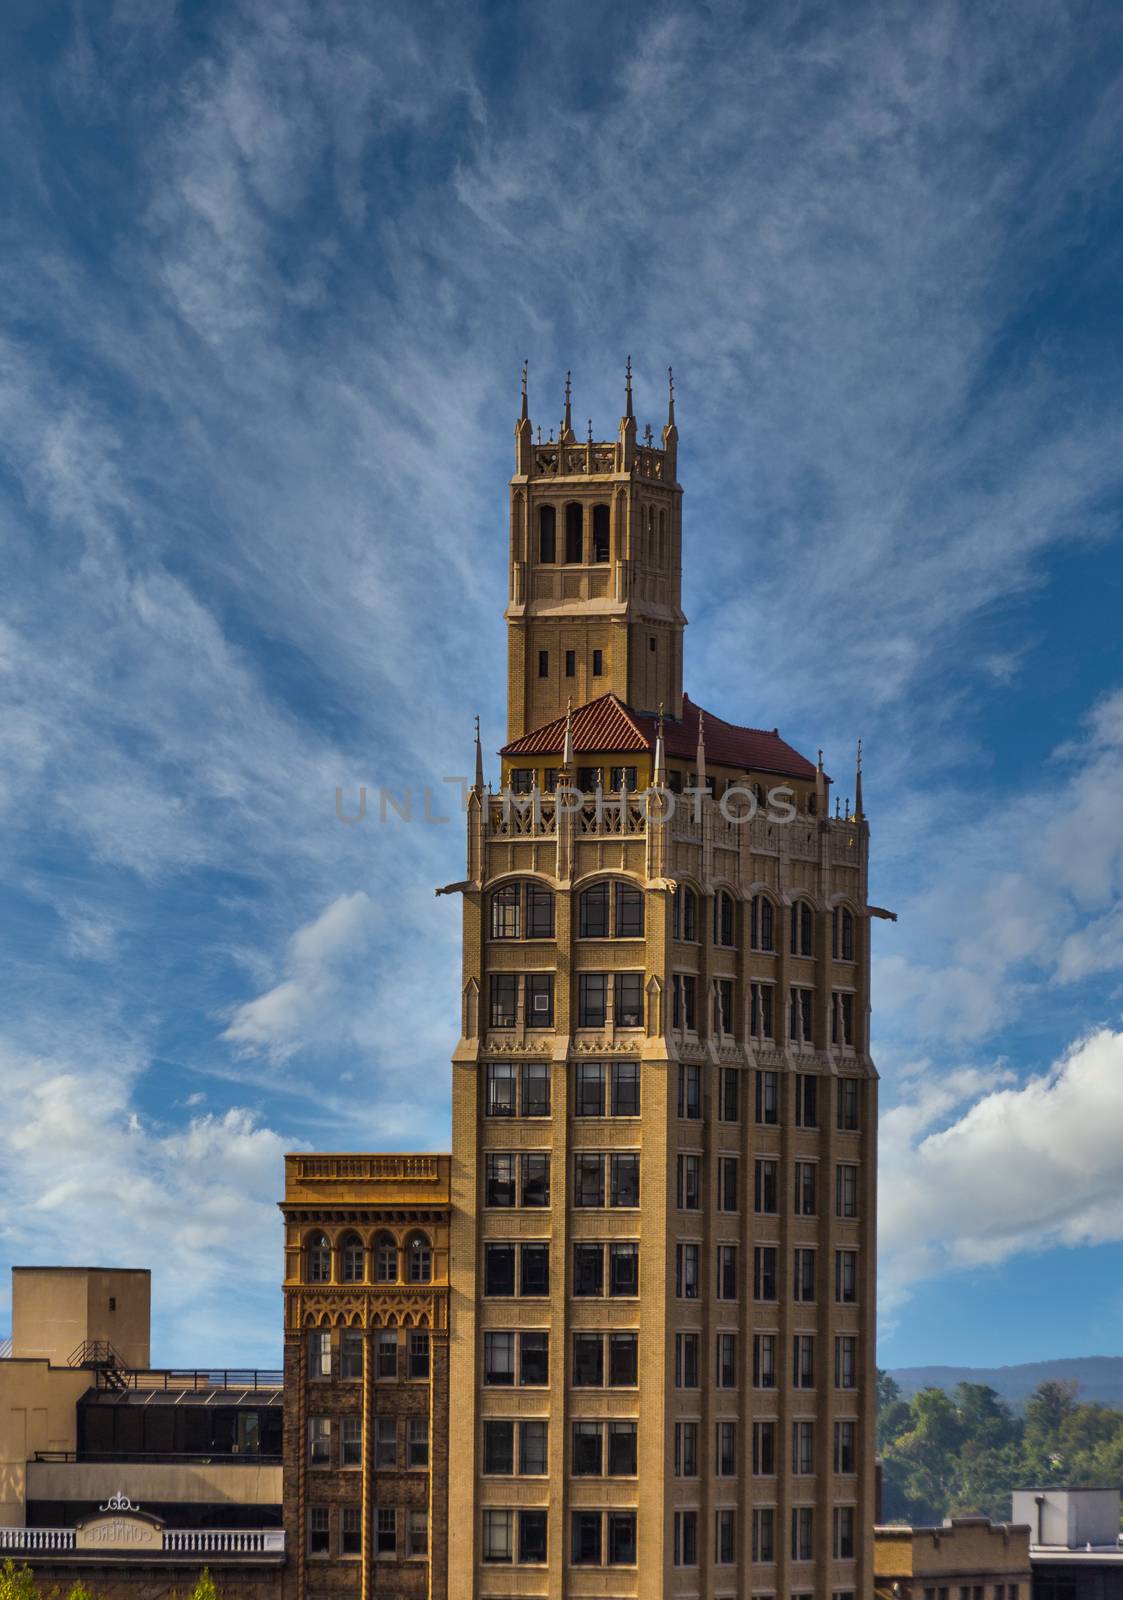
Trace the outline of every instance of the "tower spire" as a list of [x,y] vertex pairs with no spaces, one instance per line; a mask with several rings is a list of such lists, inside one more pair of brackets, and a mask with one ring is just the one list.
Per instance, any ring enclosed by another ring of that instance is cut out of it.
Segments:
[[862,742],[860,738],[857,742],[854,819],[860,821],[864,819],[862,787]]
[[625,419],[633,419],[632,373],[631,358],[629,353],[626,362],[626,396]]
[[698,719],[698,734],[696,758],[696,786],[701,789],[707,787],[704,729],[704,712],[699,708]]
[[477,790],[482,791],[484,783],[483,761],[480,731],[480,718],[476,714],[475,721],[475,766],[474,785]]
[[827,794],[825,776],[823,765],[823,751],[819,749],[815,780],[816,808],[817,817],[827,818]]
[[668,406],[667,429],[675,427],[675,412],[674,393],[673,368],[668,366]]
[[521,411],[520,420],[529,421],[528,406],[528,360],[524,359],[522,370],[521,389]]
[[562,427],[562,437],[568,437],[572,435],[571,408],[571,373],[567,370],[565,386],[565,392],[564,413]]
[[664,703],[660,702],[656,733],[653,768],[653,784],[658,787],[665,783],[664,712]]
[[572,726],[572,697],[567,702],[567,706],[562,758],[562,767],[568,773],[572,771],[574,758]]

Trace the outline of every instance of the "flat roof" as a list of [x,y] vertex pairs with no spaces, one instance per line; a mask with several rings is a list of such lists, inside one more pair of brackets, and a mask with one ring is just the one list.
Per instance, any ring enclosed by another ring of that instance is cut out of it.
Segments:
[[151,1276],[151,1269],[147,1268],[106,1266],[108,1265],[78,1266],[71,1265],[61,1266],[47,1264],[45,1265],[13,1265],[11,1269],[13,1273],[26,1272],[78,1273],[105,1272],[141,1274]]

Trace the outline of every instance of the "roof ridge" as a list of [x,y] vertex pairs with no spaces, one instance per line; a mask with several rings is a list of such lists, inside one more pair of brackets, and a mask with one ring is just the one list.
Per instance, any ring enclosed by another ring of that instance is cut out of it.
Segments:
[[752,725],[732,722],[707,709],[691,699],[684,690],[683,696],[684,702],[688,702],[694,709],[703,712],[709,720],[720,722],[726,726],[740,731],[760,734],[783,739],[777,727],[768,728]]

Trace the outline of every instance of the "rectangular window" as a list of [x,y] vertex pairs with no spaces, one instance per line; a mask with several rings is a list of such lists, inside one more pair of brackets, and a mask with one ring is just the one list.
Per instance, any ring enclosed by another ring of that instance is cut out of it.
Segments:
[[313,1467],[329,1467],[331,1463],[331,1419],[324,1417],[311,1417],[308,1422],[309,1464]]
[[573,1087],[573,1116],[578,1117],[604,1117],[604,1099],[606,1067],[599,1061],[578,1061]]
[[574,1158],[574,1206],[581,1208],[596,1208],[605,1206],[605,1155],[599,1152],[578,1152]]
[[851,1506],[835,1506],[833,1513],[833,1555],[835,1560],[849,1560],[854,1558],[855,1550],[855,1508]]
[[681,1011],[682,1025],[689,1031],[694,1031],[696,1027],[696,979],[694,975],[679,975],[677,979],[678,990],[681,996]]
[[341,1555],[345,1557],[354,1557],[361,1555],[361,1511],[358,1507],[344,1506],[341,1513]]
[[608,1430],[607,1439],[608,1454],[607,1463],[607,1475],[615,1477],[626,1477],[635,1476],[637,1472],[637,1424],[633,1421],[610,1421],[607,1425]]
[[362,1418],[349,1416],[341,1420],[341,1467],[359,1467],[362,1463]]
[[738,1259],[737,1246],[733,1244],[721,1244],[716,1247],[716,1298],[722,1301],[735,1301],[738,1297]]
[[638,1062],[617,1062],[612,1068],[612,1115],[634,1117],[640,1115],[640,1066]]
[[484,1332],[484,1385],[513,1387],[515,1375],[515,1337],[513,1332]]
[[699,1297],[699,1246],[695,1243],[678,1243],[676,1247],[676,1297],[680,1299],[695,1300]]
[[735,1032],[733,986],[732,980],[718,979],[716,989],[718,1008],[718,1029],[721,1034],[732,1036]]
[[570,679],[576,675],[576,652],[573,650],[565,650],[565,676]]
[[755,1246],[754,1251],[754,1299],[758,1301],[776,1301],[778,1293],[778,1248],[774,1246]]
[[776,1387],[776,1334],[754,1334],[753,1339],[753,1387],[764,1389],[772,1389]]
[[698,1423],[693,1421],[675,1422],[674,1441],[674,1476],[681,1478],[694,1478],[698,1476]]
[[609,1335],[609,1358],[608,1381],[610,1387],[635,1387],[638,1382],[638,1335],[634,1333],[614,1333]]
[[546,888],[533,882],[528,882],[526,886],[526,921],[527,937],[533,939],[553,938],[555,931],[554,912],[555,904],[553,892]]
[[721,1156],[718,1160],[718,1210],[724,1213],[735,1213],[738,1209],[738,1176],[739,1164],[737,1156]]
[[775,1510],[770,1507],[755,1507],[752,1514],[752,1560],[756,1563],[772,1563],[775,1558]]
[[549,1245],[545,1243],[523,1243],[520,1247],[520,1292],[522,1296],[540,1297],[549,1295]]
[[599,1421],[573,1422],[571,1437],[571,1469],[574,1476],[593,1476],[598,1477],[603,1475],[603,1459],[604,1423]]
[[791,1556],[793,1561],[810,1561],[812,1557],[813,1508],[806,1506],[792,1507],[791,1520]]
[[604,1337],[598,1333],[588,1334],[580,1333],[574,1335],[573,1383],[575,1387],[604,1387]]
[[774,1420],[753,1422],[752,1473],[757,1476],[775,1476],[776,1467],[775,1452],[775,1440],[776,1424]]
[[797,1074],[795,1085],[795,1112],[796,1126],[808,1130],[818,1129],[818,1081],[815,1076],[808,1074]]
[[512,1297],[515,1293],[515,1243],[503,1243],[487,1242],[484,1248],[484,1293],[488,1296]]
[[516,1202],[516,1159],[513,1153],[490,1153],[486,1156],[485,1169],[485,1204],[490,1207],[513,1207]]
[[[612,766],[610,770],[610,787],[613,792],[618,794],[622,789],[629,793],[635,792],[637,785],[637,768],[633,766]],[[617,894],[624,887],[631,896],[640,896],[641,892],[629,886],[618,885]],[[639,936],[634,934],[628,936],[617,923],[616,937]]]
[[428,1553],[428,1516],[425,1510],[410,1510],[408,1514],[407,1543],[407,1555],[415,1557],[425,1557]]
[[549,1333],[545,1331],[528,1331],[519,1333],[519,1387],[547,1387],[549,1382]]
[[593,885],[582,892],[579,898],[579,938],[607,938],[609,934],[609,886],[605,881]]
[[321,1506],[309,1506],[308,1511],[308,1550],[310,1556],[327,1556],[330,1552],[330,1515],[329,1508]]
[[523,1063],[522,1072],[522,1116],[527,1117],[548,1117],[550,1113],[550,1065],[544,1062]]
[[493,1028],[512,1027],[516,1025],[517,1015],[518,980],[517,975],[506,973],[492,973],[490,977],[490,1024]]
[[519,1534],[518,1557],[520,1563],[544,1563],[547,1559],[547,1538],[548,1516],[547,1510],[520,1510],[519,1517]]
[[642,1026],[644,1013],[643,1000],[643,974],[639,972],[614,974],[614,1023],[616,1027],[627,1028]]
[[538,678],[543,679],[548,678],[549,672],[549,655],[547,650],[540,650],[538,653]]
[[797,1420],[792,1423],[792,1470],[795,1475],[804,1476],[814,1474],[814,1423],[810,1420]]
[[610,1157],[610,1199],[612,1207],[634,1208],[640,1205],[640,1157],[638,1153],[613,1153]]
[[719,1120],[729,1123],[737,1123],[740,1118],[740,1070],[733,1068],[721,1068],[719,1080]]
[[574,1245],[573,1293],[575,1297],[596,1297],[604,1294],[604,1246],[599,1243],[587,1243],[579,1242]]
[[673,1564],[677,1567],[694,1567],[698,1565],[697,1531],[698,1514],[696,1510],[681,1510],[674,1513],[673,1536]]
[[855,1336],[840,1336],[835,1339],[835,1386],[840,1389],[854,1389],[856,1385],[857,1363],[857,1340]]
[[716,1423],[715,1450],[715,1474],[719,1477],[735,1477],[737,1472],[736,1422],[732,1420],[721,1420]]
[[857,1302],[857,1253],[852,1250],[840,1250],[835,1252],[835,1299],[838,1304],[853,1304]]
[[841,1420],[834,1423],[834,1451],[833,1455],[834,1473],[841,1475],[849,1475],[856,1472],[856,1423],[851,1420]]
[[593,560],[597,563],[607,563],[610,558],[610,507],[605,504],[597,504],[592,509],[592,528]]
[[809,1303],[815,1301],[815,1252],[813,1248],[799,1247],[794,1250],[793,1265],[793,1297],[796,1302]]
[[548,1471],[548,1422],[544,1420],[528,1420],[519,1423],[519,1471],[522,1476],[545,1476]]
[[583,793],[592,793],[601,785],[601,769],[597,767],[578,767],[576,773],[576,787]]
[[695,1333],[675,1333],[675,1388],[680,1389],[696,1389],[699,1384],[699,1336]]
[[779,1121],[779,1073],[771,1070],[757,1070],[755,1077],[755,1120],[759,1125],[776,1126]]
[[716,1355],[715,1372],[716,1386],[721,1389],[733,1389],[737,1387],[738,1374],[737,1367],[737,1335],[733,1332],[721,1332],[716,1335]]
[[395,1417],[380,1416],[375,1418],[375,1466],[379,1469],[396,1469],[398,1456],[397,1441],[397,1421]]
[[308,1338],[308,1355],[309,1377],[314,1378],[326,1378],[331,1376],[332,1368],[331,1334],[329,1329],[317,1329],[310,1332]]
[[531,768],[512,768],[509,773],[509,787],[513,793],[530,793],[533,787],[535,770]]
[[853,1020],[854,1016],[854,996],[852,992],[837,992],[833,995],[832,1016],[832,1044],[852,1047],[854,1042]]
[[[644,933],[644,898],[642,890],[635,886],[624,882],[617,882],[615,886],[615,934],[617,938],[642,938]],[[617,790],[624,786],[631,792],[636,787],[636,768],[613,768],[614,786]]]
[[571,1530],[571,1560],[574,1565],[602,1565],[602,1517],[600,1511],[576,1511],[572,1513]]
[[483,1560],[488,1563],[511,1563],[513,1559],[513,1534],[514,1513],[509,1510],[484,1510],[483,1515],[483,1537],[482,1546]]
[[852,1219],[858,1217],[858,1167],[848,1164],[838,1164],[836,1171],[836,1215],[840,1218]]
[[680,1153],[677,1158],[677,1205],[680,1210],[695,1211],[701,1209],[701,1158],[698,1154]]
[[859,1111],[860,1081],[853,1078],[839,1078],[838,1083],[837,1126],[840,1131],[859,1131]]
[[484,1421],[484,1436],[483,1469],[486,1475],[511,1475],[514,1471],[514,1422],[506,1419]]
[[773,985],[764,983],[753,982],[750,987],[750,1030],[753,1036],[759,1038],[773,1038]]
[[398,1339],[396,1330],[380,1330],[375,1337],[375,1378],[381,1380],[396,1380],[398,1376]]
[[521,1203],[523,1207],[548,1207],[550,1199],[550,1155],[545,1152],[524,1152],[521,1156]]
[[411,1332],[409,1336],[408,1353],[408,1374],[410,1379],[428,1379],[430,1371],[430,1345],[428,1332]]
[[815,1384],[814,1357],[815,1340],[812,1334],[795,1334],[793,1338],[793,1386],[799,1389],[812,1389]]
[[606,1519],[608,1535],[608,1553],[607,1557],[609,1565],[635,1565],[637,1560],[636,1549],[636,1513],[631,1511],[608,1512]]
[[715,1565],[730,1565],[736,1561],[735,1519],[736,1515],[733,1508],[718,1508],[715,1513]]
[[794,1193],[795,1215],[810,1217],[816,1215],[816,1185],[817,1163],[797,1160],[794,1164]]
[[693,1064],[679,1064],[678,1071],[677,1114],[680,1119],[697,1120],[701,1118],[702,1110],[701,1079],[701,1067]]
[[345,1329],[341,1335],[341,1376],[345,1379],[359,1379],[363,1378],[364,1360],[364,1335],[360,1329]]
[[812,990],[792,986],[790,993],[789,1039],[793,1042],[803,1041],[810,1043],[813,1037],[813,1007],[814,995]]
[[772,1215],[778,1213],[778,1162],[773,1159],[757,1159],[754,1168],[754,1209],[757,1214]]
[[554,975],[550,973],[529,973],[525,977],[526,993],[526,1026],[532,1028],[548,1028],[553,1026],[554,1018]]
[[603,650],[594,648],[592,655],[592,676],[599,677],[603,675]]
[[506,1063],[489,1063],[486,1068],[486,1114],[490,1117],[514,1117],[517,1113],[517,1066]]
[[578,1026],[584,1028],[604,1028],[607,1016],[607,975],[603,973],[580,973],[578,983]]
[[427,1418],[411,1418],[408,1423],[407,1438],[407,1466],[412,1469],[423,1469],[429,1467],[429,1428]]
[[391,1556],[397,1554],[397,1511],[392,1508],[377,1508],[375,1514],[375,1556]]

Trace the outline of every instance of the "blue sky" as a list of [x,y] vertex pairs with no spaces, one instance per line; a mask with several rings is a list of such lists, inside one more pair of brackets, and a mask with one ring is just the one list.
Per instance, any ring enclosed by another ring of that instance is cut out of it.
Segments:
[[721,716],[772,727],[811,755],[821,745],[845,795],[855,738],[864,737],[875,900],[901,916],[875,928],[875,1051],[883,1076],[881,1357],[886,1363],[1007,1361],[1121,1351],[1123,1322],[1123,662],[1121,648],[1123,14],[1106,3],[549,7],[17,0],[6,8],[0,112],[0,1083],[0,1260],[152,1265],[159,1360],[272,1362],[279,1355],[280,1157],[286,1149],[444,1147],[458,977],[458,907],[431,892],[463,871],[460,825],[339,824],[335,786],[415,788],[467,771],[476,711],[490,751],[502,743],[506,498],[521,359],[530,357],[532,417],[556,425],[570,367],[577,416],[612,434],[631,352],[640,420],[661,423],[666,365],[675,365],[686,515],[687,688]]

